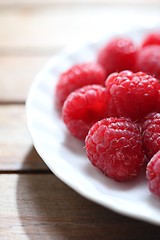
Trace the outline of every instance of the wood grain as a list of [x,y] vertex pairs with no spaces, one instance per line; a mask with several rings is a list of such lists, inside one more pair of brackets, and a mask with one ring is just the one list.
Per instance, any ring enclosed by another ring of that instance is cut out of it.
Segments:
[[6,56],[0,57],[0,102],[20,102],[24,103],[28,94],[30,88],[32,83],[34,80],[37,74],[50,57],[50,56],[18,56],[11,55],[13,56]]
[[75,7],[67,8],[63,6],[59,7],[34,8],[23,8],[21,9],[17,8],[11,11],[9,8],[1,12],[0,17],[0,53],[2,54],[14,51],[18,53],[23,50],[24,54],[32,53],[36,52],[43,53],[45,48],[45,52],[53,52],[60,49],[65,46],[69,44],[84,38],[88,32],[93,35],[95,28],[100,23],[96,23],[100,16],[106,17],[104,11],[100,13],[98,10],[93,9],[92,14],[90,8],[83,6],[79,10],[79,7]]
[[[115,213],[83,198],[64,184],[52,174],[34,149],[31,137],[27,128],[25,108],[25,101],[31,84],[37,73],[50,57],[69,44],[96,37],[117,25],[117,19],[123,25],[129,20],[141,22],[141,9],[153,9],[156,5],[158,13],[160,4],[159,0],[136,0],[132,3],[128,0],[4,0],[0,0],[0,239],[5,240],[37,240],[41,239],[50,240],[52,239],[57,240],[99,240],[103,239],[112,240],[129,240],[149,239],[159,240],[160,232],[160,228],[151,224],[125,217]],[[127,5],[129,8],[125,16],[123,11]],[[133,12],[131,8],[137,9]]]
[[31,138],[28,131],[26,122],[26,118],[25,109],[24,105],[0,105],[0,162],[0,171],[25,171],[32,170],[30,171],[37,170],[48,170],[48,169],[36,152],[33,147]]
[[0,210],[0,239],[6,240],[10,239],[19,240],[32,240],[43,239],[47,240],[52,239],[57,240],[61,239],[65,240],[82,239],[88,240],[93,239],[122,240],[149,239],[159,240],[160,228],[143,222],[124,217],[91,202],[82,197],[68,187],[53,175],[42,175],[23,174],[19,175],[0,175],[0,197],[1,201]]
[[[67,7],[64,5],[59,5],[54,7],[34,8],[30,7],[16,8],[11,9],[7,8],[0,12],[0,55],[10,54],[9,52],[23,55],[29,54],[33,55],[34,53],[45,54],[55,53],[68,45],[88,39],[93,39],[103,34],[108,31],[115,29],[118,20],[119,28],[120,28],[126,25],[126,21],[131,23],[131,25],[142,21],[142,10],[144,10],[144,6],[137,9],[131,8],[127,8],[120,6],[112,7],[107,5],[103,6],[99,5],[86,6],[84,5]],[[157,7],[157,13],[153,10],[154,15],[150,20],[150,24],[154,18],[159,17],[159,12]],[[152,13],[152,8],[148,8]],[[149,18],[146,15],[146,20]],[[104,29],[104,22],[106,26]],[[112,22],[112,24],[108,23]]]

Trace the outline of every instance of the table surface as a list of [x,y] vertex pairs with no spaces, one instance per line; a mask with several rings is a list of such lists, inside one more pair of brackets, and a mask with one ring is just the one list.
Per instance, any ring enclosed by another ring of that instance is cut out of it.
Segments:
[[147,1],[135,1],[131,5],[129,0],[122,1],[88,0],[23,0],[0,0],[0,239],[5,240],[12,239],[17,240],[36,239],[54,239],[59,240],[82,239],[106,239],[110,240],[147,239],[159,239],[160,231],[160,227],[124,216],[118,214],[100,206],[84,198],[75,192],[54,176],[35,151],[27,128],[25,110],[25,101],[31,84],[40,68],[46,63],[49,58],[55,54],[65,46],[89,31],[94,32],[94,24],[105,19],[105,10],[111,7],[117,7],[117,4],[126,5],[133,8],[151,8],[155,7],[160,9],[160,4],[159,0]]

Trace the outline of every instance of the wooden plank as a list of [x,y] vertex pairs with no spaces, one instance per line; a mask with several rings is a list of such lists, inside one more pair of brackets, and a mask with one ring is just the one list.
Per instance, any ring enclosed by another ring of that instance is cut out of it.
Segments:
[[[63,47],[76,39],[81,39],[86,33],[86,23],[89,17],[89,9],[83,9],[83,13],[77,8],[73,9],[67,9],[63,6],[61,7],[38,9],[27,9],[29,8],[15,9],[14,11],[10,11],[10,9],[5,9],[7,10],[1,12],[0,17],[0,53],[3,53],[9,49],[16,49],[17,52],[19,48],[20,49],[24,49],[25,53],[29,51],[35,51],[36,48],[41,52],[44,48],[49,51],[62,48]],[[83,35],[81,34],[83,30]]]
[[[4,54],[10,51],[20,52],[26,54],[35,52],[44,53],[44,49],[49,53],[58,50],[67,45],[84,40],[88,38],[93,39],[100,35],[104,34],[117,26],[117,20],[118,18],[119,27],[126,25],[126,20],[132,24],[135,24],[144,21],[142,14],[144,7],[135,10],[134,8],[127,8],[127,13],[122,5],[119,10],[119,6],[113,7],[109,7],[108,5],[88,6],[83,5],[66,7],[65,4],[53,7],[35,8],[17,8],[13,9],[7,8],[0,11],[0,54]],[[151,17],[150,22],[154,19],[159,17],[159,10],[152,12],[152,7],[147,10],[155,15]],[[104,31],[104,25],[101,23],[106,23],[106,27]],[[146,21],[148,19],[146,15]],[[111,22],[113,24],[107,24]]]
[[59,49],[72,41],[73,42],[77,33],[79,37],[81,37],[79,31],[82,27],[86,21],[86,15],[84,20],[82,14],[77,8],[73,9],[67,10],[63,7],[55,8],[33,9],[28,8],[16,9],[12,11],[8,9],[1,11],[0,18],[0,53],[3,53],[9,49],[24,49],[25,53],[37,49],[41,52],[44,48],[49,51],[51,51],[54,49]]
[[20,105],[1,105],[0,108],[0,165],[0,171],[17,171],[42,170],[46,170],[48,169],[42,160],[38,155],[34,149],[32,143],[32,141],[27,128],[25,111],[25,107]]
[[11,56],[1,57],[0,55],[0,86],[1,84],[0,91],[0,102],[23,102],[25,101],[32,83],[34,80],[37,74],[50,57],[48,56],[37,57],[35,56],[21,56],[17,57]]
[[159,240],[160,228],[156,226],[121,216],[92,202],[85,199],[72,190],[59,180],[53,175],[38,175],[24,174],[18,175],[0,175],[0,197],[1,201],[0,208],[0,239],[7,240],[12,240],[14,235],[14,240],[25,240],[32,239],[36,240],[43,239],[48,240],[52,239],[59,240],[65,239],[74,240],[79,240],[83,239],[88,240],[93,239],[122,240],[129,240],[150,239]]

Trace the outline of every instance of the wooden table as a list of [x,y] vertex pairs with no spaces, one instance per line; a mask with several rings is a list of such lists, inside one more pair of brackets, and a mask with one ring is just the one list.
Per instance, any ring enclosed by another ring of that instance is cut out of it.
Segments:
[[[14,0],[0,0],[0,239],[4,240],[49,239],[63,240],[80,239],[106,239],[110,240],[147,239],[160,239],[160,227],[147,223],[122,216],[98,205],[84,198],[76,193],[53,175],[36,152],[32,144],[32,141],[27,129],[25,110],[25,102],[30,86],[34,79],[36,74],[46,61],[69,43],[76,40],[89,31],[94,35],[94,27],[97,23],[97,19],[103,20],[105,15],[104,10],[113,5],[117,6],[117,3],[129,4],[129,1],[82,0]],[[160,1],[141,1],[132,2],[132,7],[150,8],[150,2],[152,6],[160,9]]]

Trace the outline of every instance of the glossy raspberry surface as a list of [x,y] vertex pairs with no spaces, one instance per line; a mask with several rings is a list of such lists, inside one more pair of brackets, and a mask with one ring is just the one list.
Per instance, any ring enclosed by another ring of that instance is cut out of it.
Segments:
[[57,106],[59,106],[61,108],[66,98],[70,93],[79,88],[86,85],[95,84],[99,84],[104,86],[105,79],[105,72],[104,70],[99,64],[95,63],[81,63],[83,64],[78,64],[74,65],[66,71],[61,74],[58,81],[56,88],[56,93],[55,91],[56,96]]
[[143,152],[141,135],[137,124],[131,122],[129,119],[112,117],[113,118],[106,118],[94,124],[90,130],[85,140],[86,150],[87,155],[92,164],[96,167],[106,175],[118,181],[125,181],[133,178],[137,176],[142,167],[144,160],[144,154]]
[[153,32],[146,35],[143,40],[142,43],[142,47],[144,47],[150,45],[160,45],[160,31],[156,31],[158,32]]
[[145,120],[143,124],[142,125],[142,134],[143,144],[145,152],[146,156],[147,155],[149,161],[153,156],[153,155],[157,153],[160,149],[160,113],[151,113],[145,117]]
[[138,71],[142,71],[159,79],[160,79],[160,45],[149,45],[145,47],[140,49],[137,60],[137,65],[136,70]]
[[153,157],[150,161],[147,166],[146,175],[146,176],[148,180],[148,185],[150,192],[154,194],[156,196],[160,198],[160,151],[158,151]]
[[134,73],[130,71],[122,71],[122,72],[109,75],[105,83],[107,90],[111,96],[111,104],[108,115],[110,116],[115,115],[119,117],[121,116],[130,118],[134,121],[139,121],[149,113],[155,111],[159,100],[159,93],[160,85],[159,81],[155,78],[142,72]]
[[109,97],[107,93],[105,88],[99,85],[90,85],[81,88],[71,93],[67,98],[63,106],[62,111],[62,118],[68,129],[71,134],[76,137],[83,140],[86,136],[89,130],[94,123],[99,120],[105,117],[106,117],[107,111],[107,106],[109,102]]
[[99,51],[97,59],[97,62],[103,66],[106,72],[106,76],[116,71],[118,72],[124,70],[130,70],[134,71],[136,63],[138,51],[136,46],[131,39],[119,37],[120,38],[114,38],[112,39]]

